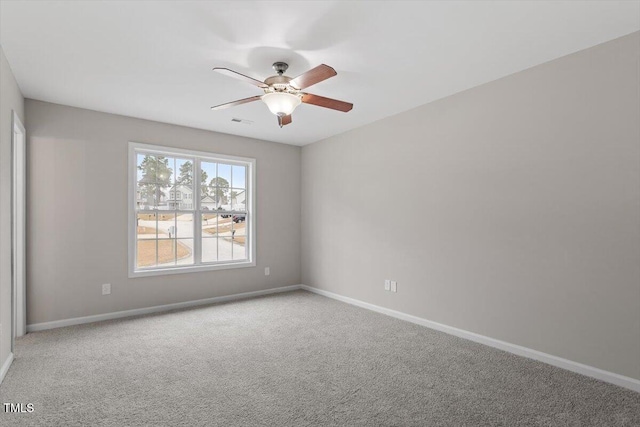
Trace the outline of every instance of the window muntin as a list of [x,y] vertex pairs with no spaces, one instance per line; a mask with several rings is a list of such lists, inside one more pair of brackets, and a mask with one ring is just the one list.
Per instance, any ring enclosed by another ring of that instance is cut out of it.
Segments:
[[[252,183],[255,160],[131,143],[133,193],[130,212],[133,223],[130,239],[130,276],[249,266],[255,265],[254,225]],[[200,197],[195,197],[197,190]]]

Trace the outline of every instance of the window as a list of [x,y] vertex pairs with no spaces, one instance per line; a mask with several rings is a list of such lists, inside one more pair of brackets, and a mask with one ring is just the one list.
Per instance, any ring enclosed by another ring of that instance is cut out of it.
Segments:
[[255,266],[255,193],[254,188],[255,160],[130,142],[129,157],[130,180],[129,203],[129,276],[133,277],[184,272]]

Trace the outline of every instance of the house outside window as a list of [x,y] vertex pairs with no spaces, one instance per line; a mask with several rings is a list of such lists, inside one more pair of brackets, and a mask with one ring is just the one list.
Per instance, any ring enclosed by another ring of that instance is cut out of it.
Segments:
[[130,188],[129,217],[129,277],[255,266],[255,160],[210,153],[136,143],[131,142],[129,149]]

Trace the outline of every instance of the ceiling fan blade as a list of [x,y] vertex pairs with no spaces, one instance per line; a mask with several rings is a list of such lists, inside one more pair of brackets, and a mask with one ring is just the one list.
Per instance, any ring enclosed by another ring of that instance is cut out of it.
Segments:
[[253,78],[229,69],[220,67],[214,67],[213,70],[225,75],[231,77],[241,80],[262,88],[267,88],[268,86],[263,82]]
[[305,103],[323,107],[340,111],[344,112],[348,112],[353,108],[353,104],[346,102],[333,99],[311,94],[305,93],[302,98],[302,102]]
[[231,102],[211,107],[212,110],[220,110],[228,108],[235,106],[240,105],[259,100],[261,99],[261,96],[256,96],[252,97],[238,100]]
[[281,128],[284,126],[289,124],[292,123],[292,116],[290,115],[286,115],[288,116],[277,116],[278,118],[278,123]]
[[298,76],[288,83],[298,89],[303,89],[325,80],[338,74],[333,68],[324,64],[322,64]]

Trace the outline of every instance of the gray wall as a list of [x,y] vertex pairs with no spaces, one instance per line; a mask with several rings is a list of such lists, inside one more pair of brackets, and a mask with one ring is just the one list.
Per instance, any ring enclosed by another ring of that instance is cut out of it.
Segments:
[[[302,219],[303,283],[357,299],[632,377],[640,380],[640,119],[639,74],[640,32],[629,35],[302,148]],[[383,290],[384,278],[398,280],[398,294]]]
[[11,204],[11,175],[12,111],[16,112],[24,125],[24,100],[3,51],[0,45],[0,321],[1,325],[0,332],[0,367],[4,363],[11,350]]
[[[300,283],[300,148],[296,147],[63,106],[27,99],[28,170],[27,323],[31,324],[258,290]],[[128,141],[133,141],[257,158],[257,267],[129,279],[127,275],[127,165]],[[112,283],[112,295],[101,296],[101,283]],[[265,266],[271,267],[271,276],[264,276]]]

